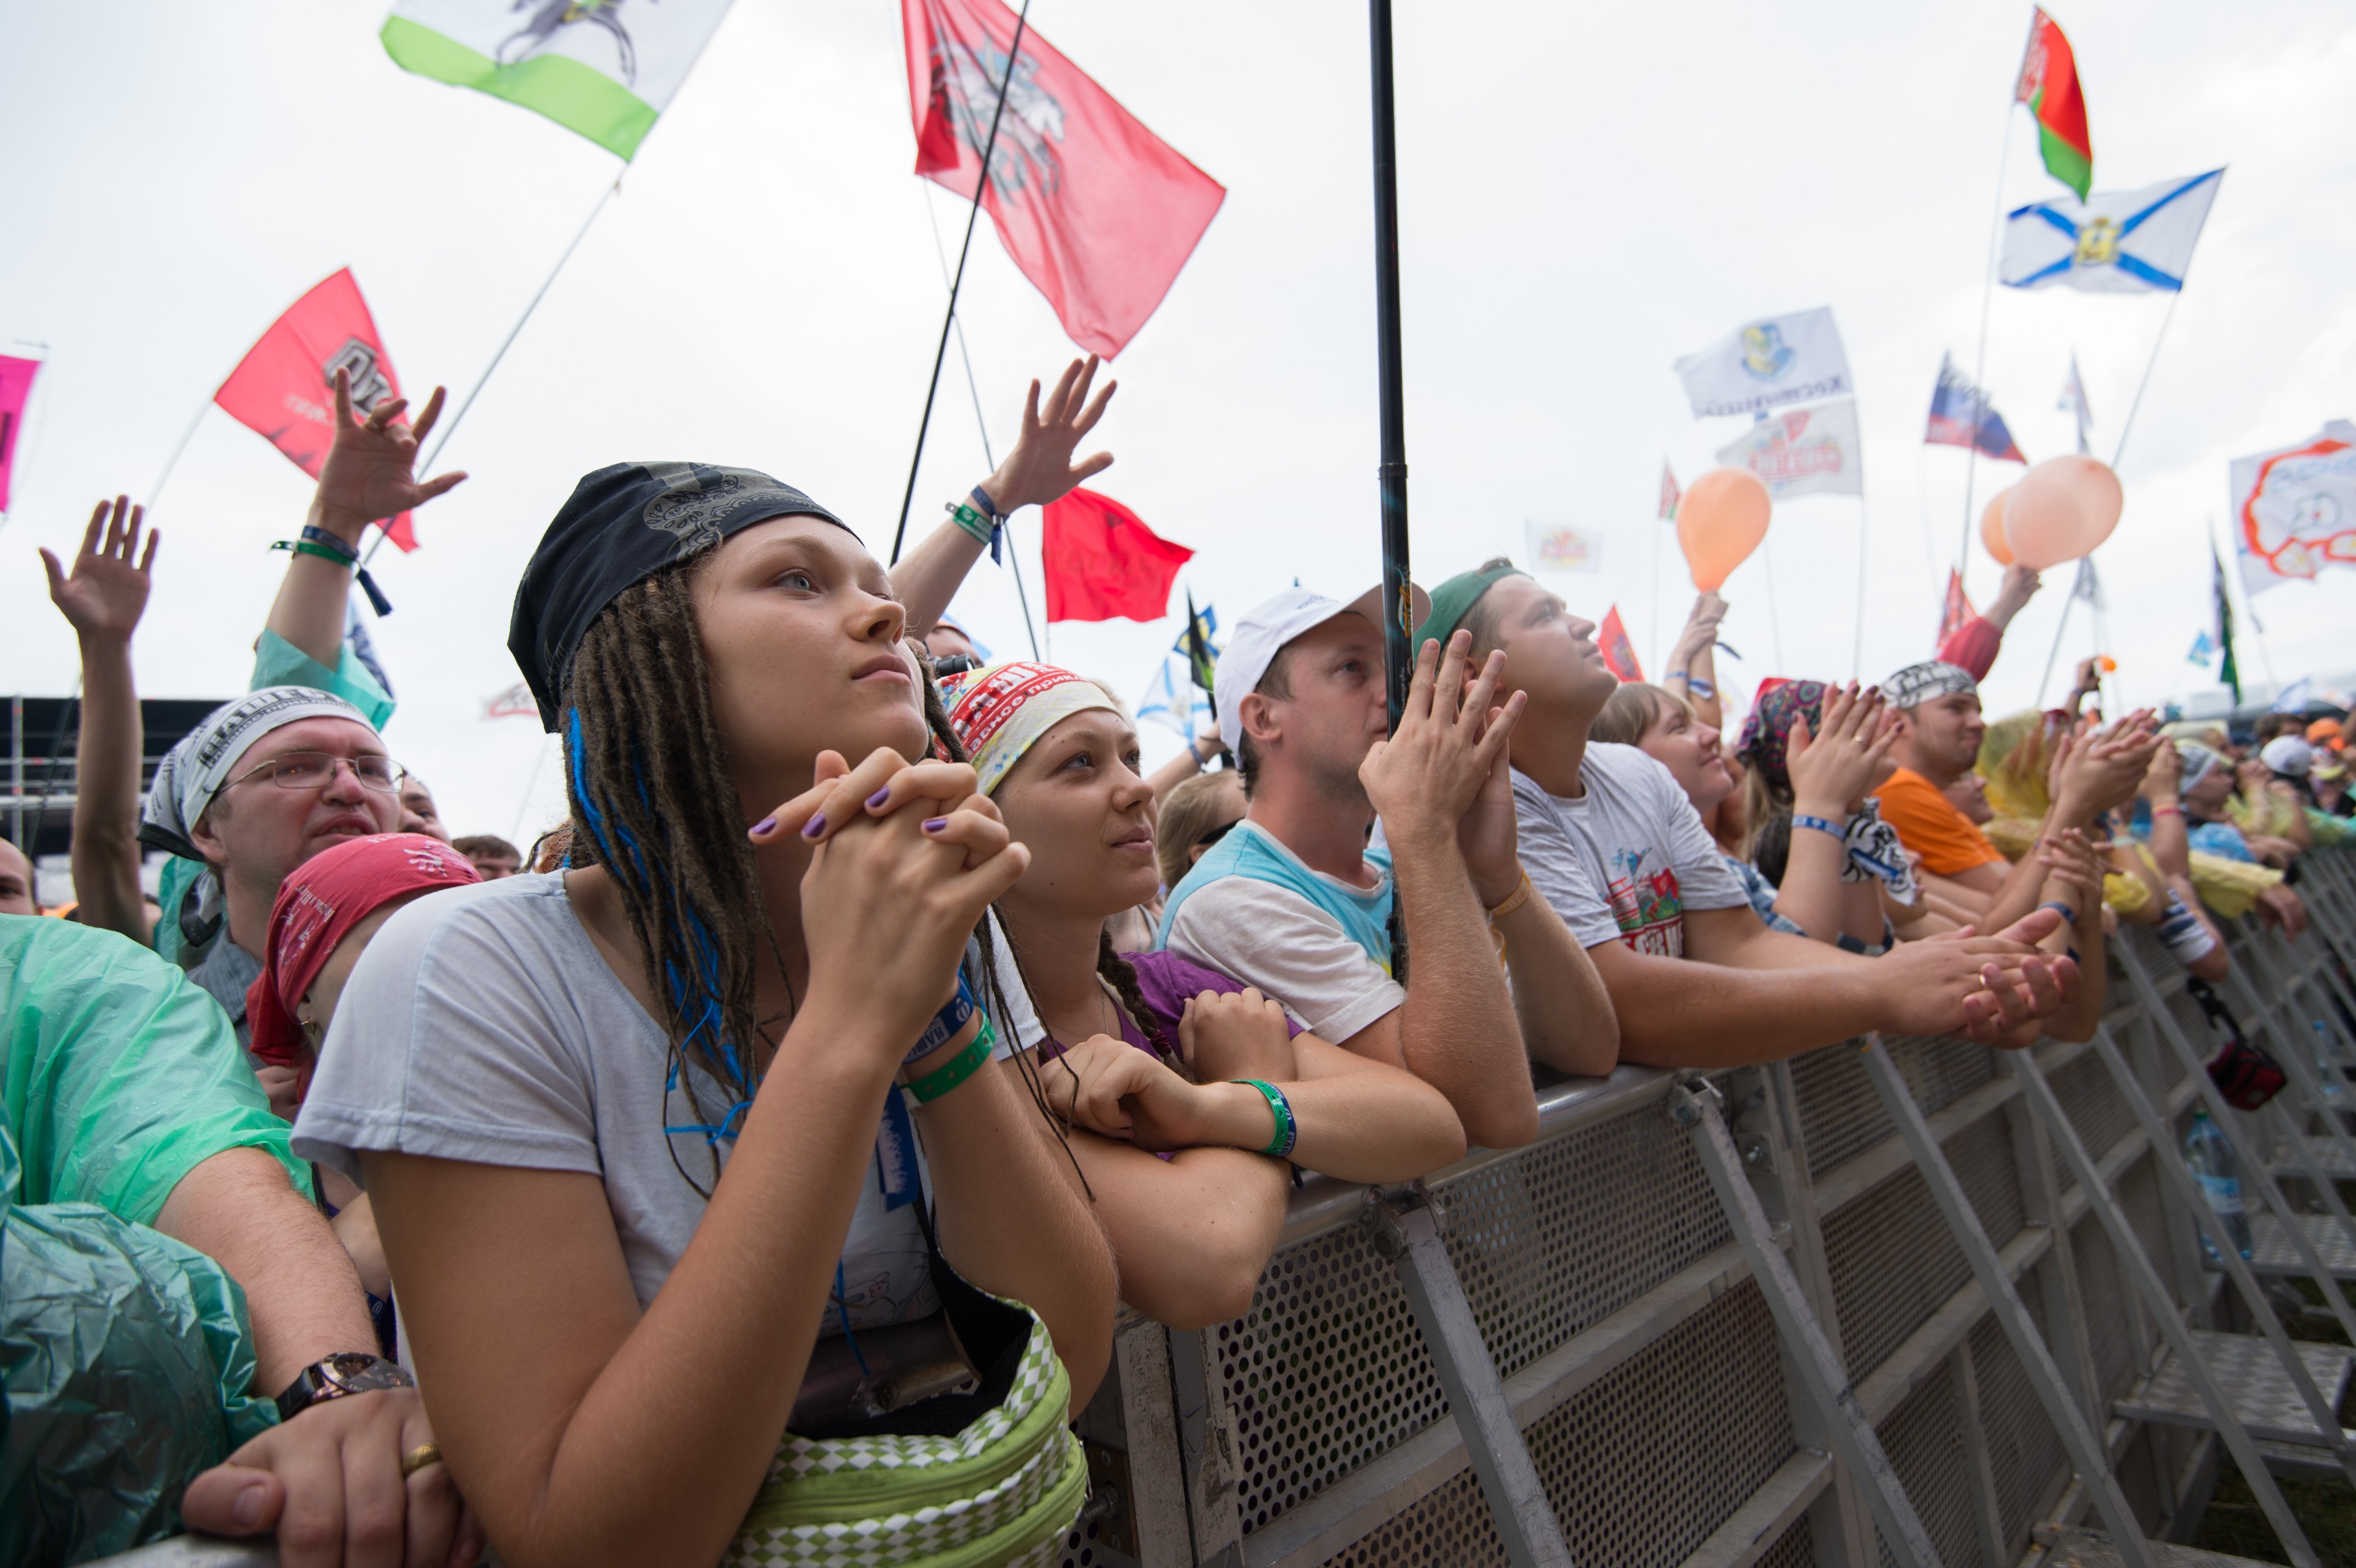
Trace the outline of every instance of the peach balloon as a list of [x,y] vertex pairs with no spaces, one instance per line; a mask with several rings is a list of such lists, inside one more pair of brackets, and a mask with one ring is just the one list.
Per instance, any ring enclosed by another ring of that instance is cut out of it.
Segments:
[[1677,505],[1676,533],[1697,589],[1714,592],[1765,538],[1772,510],[1769,492],[1757,475],[1745,468],[1720,467],[1696,479]]
[[2008,494],[2002,531],[2017,560],[2039,571],[2087,555],[2103,543],[2114,530],[2123,512],[2124,497],[2121,484],[2111,469],[2092,457],[2074,453],[2035,464]]
[[2000,564],[2008,566],[2014,562],[2015,557],[2004,535],[2004,521],[2006,500],[2013,492],[2008,488],[1992,496],[1984,511],[1980,530],[1984,545],[1990,556]]

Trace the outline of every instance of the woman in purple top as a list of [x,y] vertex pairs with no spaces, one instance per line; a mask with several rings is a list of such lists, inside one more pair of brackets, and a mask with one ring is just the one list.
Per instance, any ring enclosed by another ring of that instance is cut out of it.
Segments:
[[1150,898],[1158,888],[1152,789],[1140,773],[1137,733],[1098,687],[1053,667],[1011,663],[953,677],[942,685],[950,724],[1013,837],[1031,849],[1031,868],[994,905],[1002,936],[985,991],[991,1010],[1025,1051],[1006,1071],[1036,1071],[1049,1107],[1066,1123],[1075,1162],[1115,1254],[1123,1300],[1173,1328],[1204,1327],[1244,1313],[1282,1228],[1292,1165],[1358,1181],[1398,1181],[1428,1174],[1461,1157],[1465,1141],[1446,1099],[1420,1080],[1296,1029],[1276,1001],[1172,953],[1117,954],[1104,933],[1107,919]]

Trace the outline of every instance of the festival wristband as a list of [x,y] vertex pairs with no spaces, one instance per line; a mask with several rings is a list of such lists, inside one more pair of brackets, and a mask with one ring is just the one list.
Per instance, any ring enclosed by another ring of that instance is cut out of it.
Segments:
[[917,1061],[948,1044],[973,1015],[975,1004],[964,976],[960,972],[955,995],[933,1018],[918,1040],[904,1059],[904,1065]]
[[1517,912],[1527,902],[1533,892],[1533,886],[1526,869],[1522,869],[1516,888],[1506,899],[1486,912],[1486,918],[1493,923]]
[[958,525],[979,541],[988,543],[993,539],[996,531],[991,520],[968,504],[960,502],[951,504],[945,507]]
[[300,540],[276,540],[268,548],[315,556],[348,570],[355,570],[357,581],[369,599],[375,613],[380,617],[391,614],[392,607],[361,561],[361,557],[337,536],[307,523],[303,528]]
[[2052,910],[2061,913],[2066,924],[2074,925],[2079,918],[2077,912],[2066,903],[2057,901],[2049,901],[2038,906],[2040,910]]
[[995,1034],[985,1013],[973,1040],[945,1065],[905,1085],[906,1090],[920,1104],[938,1100],[971,1078],[991,1058],[996,1044]]
[[1705,700],[1713,699],[1717,695],[1715,687],[1708,680],[1687,675],[1685,681],[1691,695]]
[[1826,817],[1809,814],[1794,813],[1792,820],[1794,827],[1810,828],[1828,834],[1846,842],[1847,828]]
[[2171,805],[2152,807],[2150,813],[2155,818],[2165,816],[2182,817],[2186,815],[2180,806]]
[[1297,1143],[1298,1125],[1288,1099],[1280,1089],[1270,1083],[1260,1080],[1241,1079],[1230,1081],[1256,1089],[1268,1101],[1275,1124],[1274,1135],[1269,1146],[1259,1152],[1271,1157],[1289,1158]]
[[1008,515],[1001,512],[996,504],[981,486],[976,485],[969,493],[971,499],[984,516],[995,523],[1002,523]]
[[359,551],[342,538],[325,528],[307,523],[302,527],[300,538],[334,550],[355,561],[359,559]]

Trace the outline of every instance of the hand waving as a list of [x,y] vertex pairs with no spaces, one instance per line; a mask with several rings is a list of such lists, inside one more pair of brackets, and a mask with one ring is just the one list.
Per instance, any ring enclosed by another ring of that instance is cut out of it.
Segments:
[[48,549],[39,549],[48,577],[50,598],[82,640],[128,641],[140,619],[151,588],[150,571],[160,533],[150,529],[140,549],[144,510],[119,495],[112,504],[102,500],[94,509],[70,576]]
[[1021,432],[1014,446],[984,487],[1001,515],[1010,515],[1025,505],[1044,505],[1062,497],[1075,487],[1112,464],[1112,454],[1101,451],[1074,464],[1072,456],[1078,443],[1098,421],[1119,382],[1108,381],[1091,401],[1087,394],[1100,361],[1094,355],[1072,362],[1059,379],[1042,411],[1040,383],[1034,379],[1028,389]]
[[421,443],[440,418],[445,392],[437,386],[414,427],[400,420],[407,400],[394,397],[379,402],[364,420],[357,418],[350,398],[348,373],[338,368],[334,384],[337,432],[320,475],[316,503],[321,526],[355,544],[367,523],[391,517],[443,495],[468,477],[463,471],[444,475],[421,484],[412,476]]

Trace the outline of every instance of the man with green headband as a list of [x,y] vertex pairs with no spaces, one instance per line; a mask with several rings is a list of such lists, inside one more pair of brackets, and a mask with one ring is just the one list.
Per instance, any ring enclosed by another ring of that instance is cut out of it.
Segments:
[[2001,1044],[2027,1044],[2078,986],[2074,964],[2036,953],[2034,944],[2058,927],[2055,912],[2038,912],[2001,936],[1916,943],[1873,960],[1768,929],[1753,912],[1683,791],[1663,765],[1635,747],[1590,743],[1589,729],[1617,685],[1592,640],[1594,624],[1571,615],[1563,600],[1500,558],[1440,585],[1417,640],[1470,631],[1473,657],[1507,655],[1499,693],[1520,695],[1527,704],[1510,741],[1520,860],[1538,891],[1555,908],[1601,974],[1619,1020],[1622,1058],[1658,1065],[1708,1068],[1774,1060],[1875,1029],[1920,1034],[1955,1033]]

